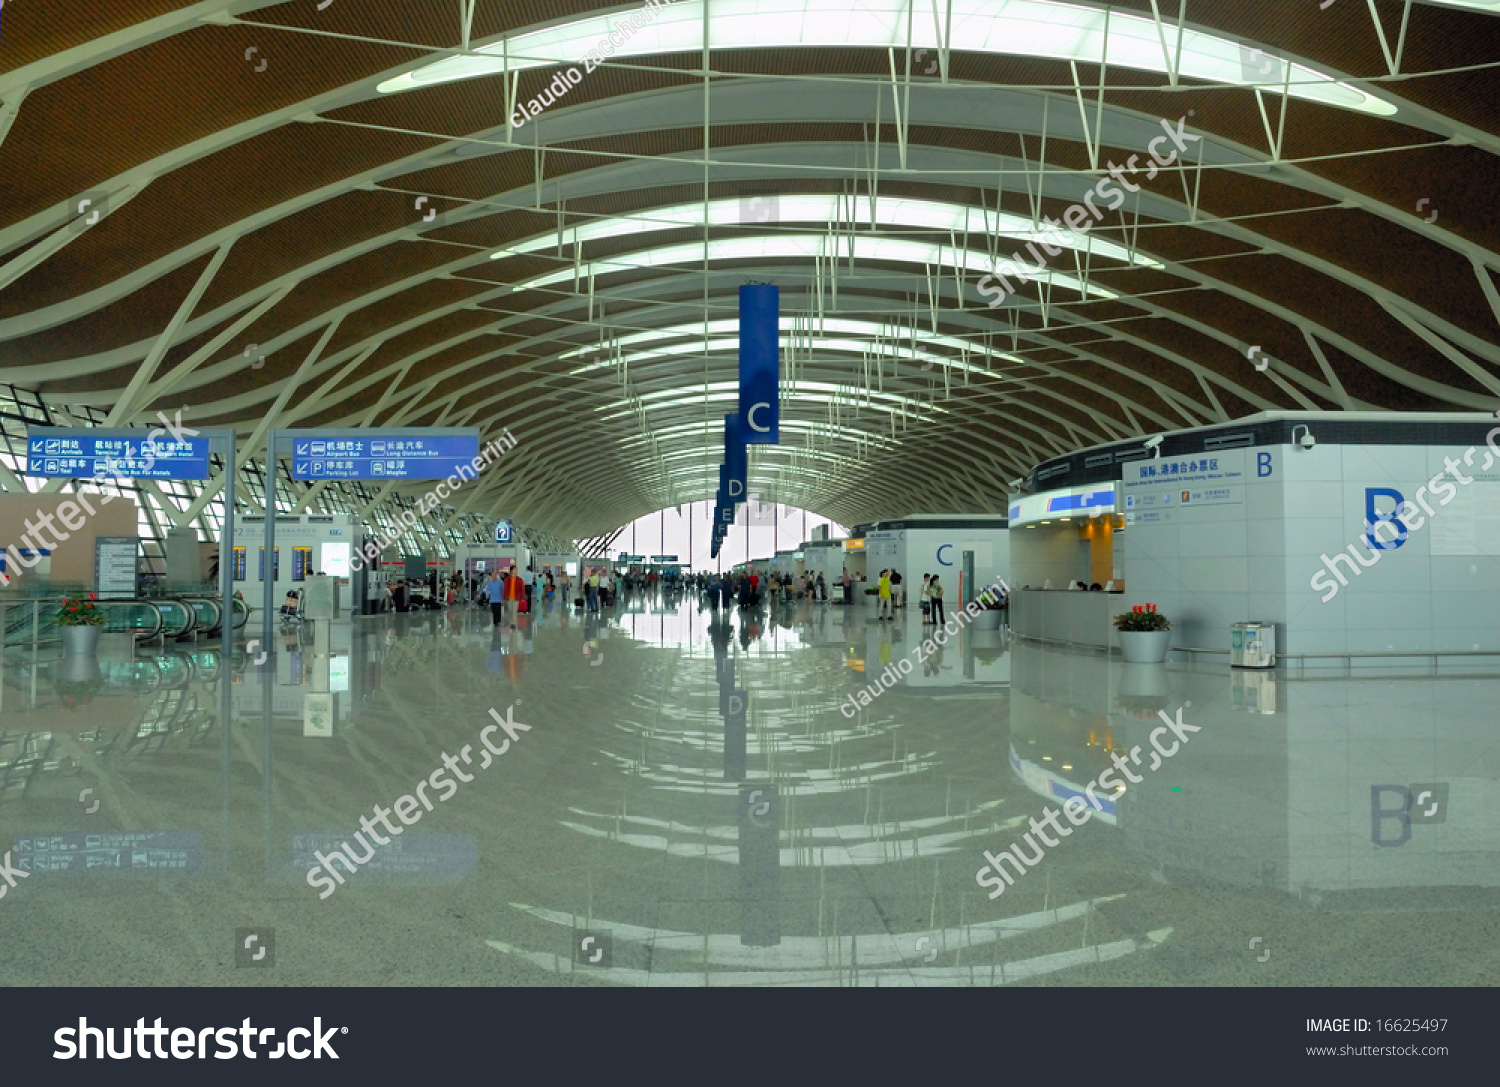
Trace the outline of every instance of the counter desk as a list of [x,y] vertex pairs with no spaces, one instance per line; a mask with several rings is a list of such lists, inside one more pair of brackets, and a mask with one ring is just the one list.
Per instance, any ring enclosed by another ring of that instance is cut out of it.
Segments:
[[1110,649],[1116,642],[1112,617],[1126,609],[1123,593],[1068,590],[1015,589],[1009,598],[1009,624],[1013,633],[1024,638]]

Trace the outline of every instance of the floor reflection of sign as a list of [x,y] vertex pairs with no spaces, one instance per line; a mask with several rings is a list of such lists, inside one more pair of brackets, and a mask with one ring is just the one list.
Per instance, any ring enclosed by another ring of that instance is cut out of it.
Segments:
[[[409,830],[384,846],[375,846],[374,857],[360,865],[356,880],[376,875],[398,881],[437,882],[463,879],[475,870],[478,855],[477,838],[471,835],[415,834]],[[358,855],[363,855],[363,850],[352,834],[310,832],[291,835],[291,862],[299,878],[305,878],[305,873],[320,864],[315,855],[340,849],[347,840]]]
[[334,712],[333,695],[329,693],[316,693],[310,692],[305,695],[304,704],[304,737],[332,737],[334,729]]
[[17,868],[34,874],[103,871],[197,872],[203,868],[202,832],[196,831],[164,831],[160,832],[120,832],[95,834],[72,832],[53,835],[30,835],[16,838],[12,847]]
[[96,553],[95,583],[97,593],[105,595],[134,595],[137,587],[137,556],[140,541],[138,537],[96,537]]

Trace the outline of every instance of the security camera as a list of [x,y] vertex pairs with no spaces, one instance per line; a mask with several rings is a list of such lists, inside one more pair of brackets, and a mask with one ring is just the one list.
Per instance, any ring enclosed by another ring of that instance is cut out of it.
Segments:
[[1156,435],[1143,441],[1144,447],[1153,451],[1153,458],[1160,458],[1160,453],[1159,449],[1164,439],[1164,435]]
[[[1022,477],[1009,481],[1009,487],[1018,491],[1024,487],[1025,479]],[[1500,415],[1499,411],[1496,415]]]
[[[1293,443],[1299,445],[1305,450],[1311,450],[1316,445],[1316,440],[1310,432],[1310,428],[1304,424],[1294,427],[1291,435]],[[1300,439],[1296,435],[1300,429],[1303,433]]]

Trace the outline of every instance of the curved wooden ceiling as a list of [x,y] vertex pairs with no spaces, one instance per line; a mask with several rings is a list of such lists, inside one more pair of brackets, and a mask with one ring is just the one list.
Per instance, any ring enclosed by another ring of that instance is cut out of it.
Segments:
[[[509,129],[506,103],[531,99],[558,73],[555,65],[382,95],[379,83],[463,51],[467,0],[206,0],[25,0],[6,9],[0,43],[0,377],[62,404],[96,405],[121,424],[188,403],[192,420],[254,429],[274,413],[276,425],[475,425],[517,435],[515,459],[473,505],[570,538],[590,537],[663,506],[712,496],[735,368],[732,338],[713,331],[734,316],[737,285],[756,279],[782,284],[784,316],[800,322],[787,353],[783,444],[752,459],[752,489],[847,523],[914,512],[1002,511],[1009,481],[1038,460],[1085,445],[1274,409],[1493,410],[1500,405],[1499,17],[1449,4],[1381,2],[1318,5],[1146,0],[1107,4],[1113,18],[1159,16],[1165,41],[1179,25],[1296,62],[1380,98],[1390,115],[1330,107],[1281,92],[1114,66],[969,50],[955,33],[944,77],[938,51],[881,46],[717,49],[624,57],[590,74],[535,122]],[[1055,217],[1179,117],[1200,141],[1092,230],[1100,251],[1066,249],[1050,259],[1051,282],[1026,284],[997,308],[979,291],[985,268],[1024,246],[991,222]],[[470,51],[532,29],[635,8],[569,0],[477,0]],[[949,0],[915,0],[914,18],[940,22]],[[82,199],[104,214],[91,226],[75,212]],[[1092,19],[1107,5],[1067,5]]]

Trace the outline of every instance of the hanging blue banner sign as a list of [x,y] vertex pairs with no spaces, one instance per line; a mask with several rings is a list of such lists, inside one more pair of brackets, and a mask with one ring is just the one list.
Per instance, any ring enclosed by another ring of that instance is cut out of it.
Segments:
[[738,414],[725,414],[725,434],[724,473],[721,480],[725,495],[735,504],[745,501],[748,469],[748,452]]
[[773,285],[751,284],[739,288],[740,341],[739,346],[739,422],[742,439],[749,444],[778,444],[779,437],[779,288]]

